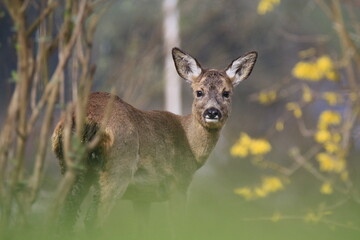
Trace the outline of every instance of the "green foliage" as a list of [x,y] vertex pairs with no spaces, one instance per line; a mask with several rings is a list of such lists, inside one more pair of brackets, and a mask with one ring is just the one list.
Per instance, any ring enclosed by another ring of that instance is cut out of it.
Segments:
[[19,80],[18,75],[16,70],[12,70],[14,71],[11,71],[11,77],[9,81],[9,82],[13,83],[17,83]]

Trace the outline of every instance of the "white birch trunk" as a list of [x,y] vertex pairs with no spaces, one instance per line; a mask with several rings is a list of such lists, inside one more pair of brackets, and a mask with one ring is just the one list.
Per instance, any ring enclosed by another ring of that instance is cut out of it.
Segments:
[[171,53],[171,48],[180,46],[179,31],[179,13],[177,7],[177,0],[163,0],[163,14],[164,18],[163,23],[164,45],[165,57],[164,71],[165,85],[165,106],[166,110],[172,112],[176,114],[181,114],[182,105],[181,96],[181,86],[179,77],[174,66]]

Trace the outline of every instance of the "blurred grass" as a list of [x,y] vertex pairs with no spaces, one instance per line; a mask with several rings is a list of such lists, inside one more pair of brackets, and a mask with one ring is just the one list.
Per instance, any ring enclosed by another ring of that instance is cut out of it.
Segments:
[[[207,182],[206,188],[199,191],[198,187],[203,184],[193,186],[189,200],[188,213],[186,229],[178,239],[197,240],[201,239],[212,240],[259,239],[280,240],[284,239],[301,240],[306,239],[329,240],[337,240],[341,239],[352,240],[358,240],[360,236],[360,231],[321,222],[306,222],[302,219],[273,221],[269,220],[259,220],[265,217],[271,217],[277,212],[284,216],[293,216],[304,217],[309,210],[298,202],[320,202],[319,195],[311,194],[305,194],[301,197],[301,201],[293,201],[287,198],[289,193],[285,191],[260,200],[252,201],[246,201],[237,196],[233,195],[230,188],[217,189],[211,188],[211,182]],[[99,235],[85,233],[81,218],[75,229],[74,239],[138,239],[136,233],[137,226],[131,202],[127,201],[120,201],[116,207]],[[171,239],[171,222],[168,216],[167,203],[155,203],[152,207],[150,219],[150,226],[149,239],[160,240]],[[31,239],[53,239],[52,235],[45,233],[42,225],[46,212],[43,217],[31,218],[29,228],[15,228],[9,235],[1,239],[12,239],[16,240]],[[347,225],[351,222],[353,226],[359,226],[360,218],[358,205],[350,202],[336,209],[332,215],[325,216],[325,220]]]
[[[236,197],[220,197],[217,199],[210,199],[205,196],[198,196],[196,203],[190,203],[188,210],[188,216],[187,229],[181,239],[204,239],[211,240],[226,239],[230,240],[235,239],[290,239],[297,240],[310,239],[327,240],[332,239],[336,240],[341,239],[359,239],[360,235],[360,231],[338,227],[322,223],[307,223],[302,220],[282,220],[275,222],[258,220],[250,221],[244,221],[244,219],[259,218],[267,216],[270,217],[274,214],[275,210],[264,205],[265,199],[258,202],[246,202]],[[121,203],[116,210],[116,213],[110,221],[104,239],[117,239],[121,236],[124,239],[132,239],[134,236],[132,230],[136,229],[135,222],[131,212],[131,205],[126,203]],[[151,239],[169,239],[170,235],[170,224],[167,215],[166,204],[154,204],[150,221]],[[329,220],[333,218],[337,219],[356,220],[360,220],[357,213],[359,209],[358,206],[349,206],[339,209],[343,216],[328,217]],[[301,216],[306,214],[293,205],[294,209],[288,214]],[[340,222],[339,223],[345,224],[348,222]],[[284,211],[283,215],[287,215]]]

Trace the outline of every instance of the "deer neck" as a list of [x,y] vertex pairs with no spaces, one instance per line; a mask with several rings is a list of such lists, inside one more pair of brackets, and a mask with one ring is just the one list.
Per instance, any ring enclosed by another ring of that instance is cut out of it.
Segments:
[[187,116],[183,116],[181,120],[186,133],[187,138],[191,149],[196,159],[198,166],[200,167],[204,164],[217,142],[220,134],[220,129],[208,129],[202,126],[198,121],[193,114]]

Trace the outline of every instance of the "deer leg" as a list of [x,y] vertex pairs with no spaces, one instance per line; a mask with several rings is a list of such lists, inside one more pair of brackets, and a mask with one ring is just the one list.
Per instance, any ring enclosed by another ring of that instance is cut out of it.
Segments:
[[105,221],[118,200],[122,197],[126,190],[132,178],[133,174],[133,168],[129,164],[130,161],[118,162],[120,161],[108,161],[111,163],[105,170],[100,173],[100,182],[99,180],[100,188],[100,200],[98,209],[97,214],[97,223],[98,227],[102,227]]
[[100,201],[100,187],[98,182],[97,182],[93,185],[94,191],[92,198],[92,201],[89,208],[88,208],[84,221],[87,231],[91,232],[91,230],[94,230],[95,224],[97,217],[98,206]]
[[137,228],[138,226],[136,239],[149,239],[149,220],[150,206],[151,202],[137,201],[133,201],[133,206],[136,217],[137,223]]
[[126,190],[127,187],[129,183],[129,179],[123,179],[120,183],[116,184],[116,183],[109,184],[101,187],[101,193],[99,205],[97,213],[97,223],[98,227],[100,227],[104,226],[104,223],[110,214],[111,210],[113,209],[115,205],[117,200],[121,199],[122,196]]
[[75,224],[80,210],[80,206],[84,199],[92,183],[89,172],[80,173],[77,177],[66,198],[64,205],[63,210],[60,214],[59,219],[59,235],[70,234]]
[[171,196],[169,200],[169,208],[168,215],[170,224],[171,234],[172,239],[185,239],[186,227],[187,204],[187,197],[186,192],[177,192]]
[[100,196],[99,205],[97,211],[97,216],[96,225],[101,228],[104,224],[110,213],[117,201],[121,199],[133,177],[138,163],[139,157],[138,141],[137,138],[127,138],[124,136],[128,141],[120,141],[116,147],[110,149],[110,151],[106,153],[106,159],[103,167],[99,173],[99,178]]

